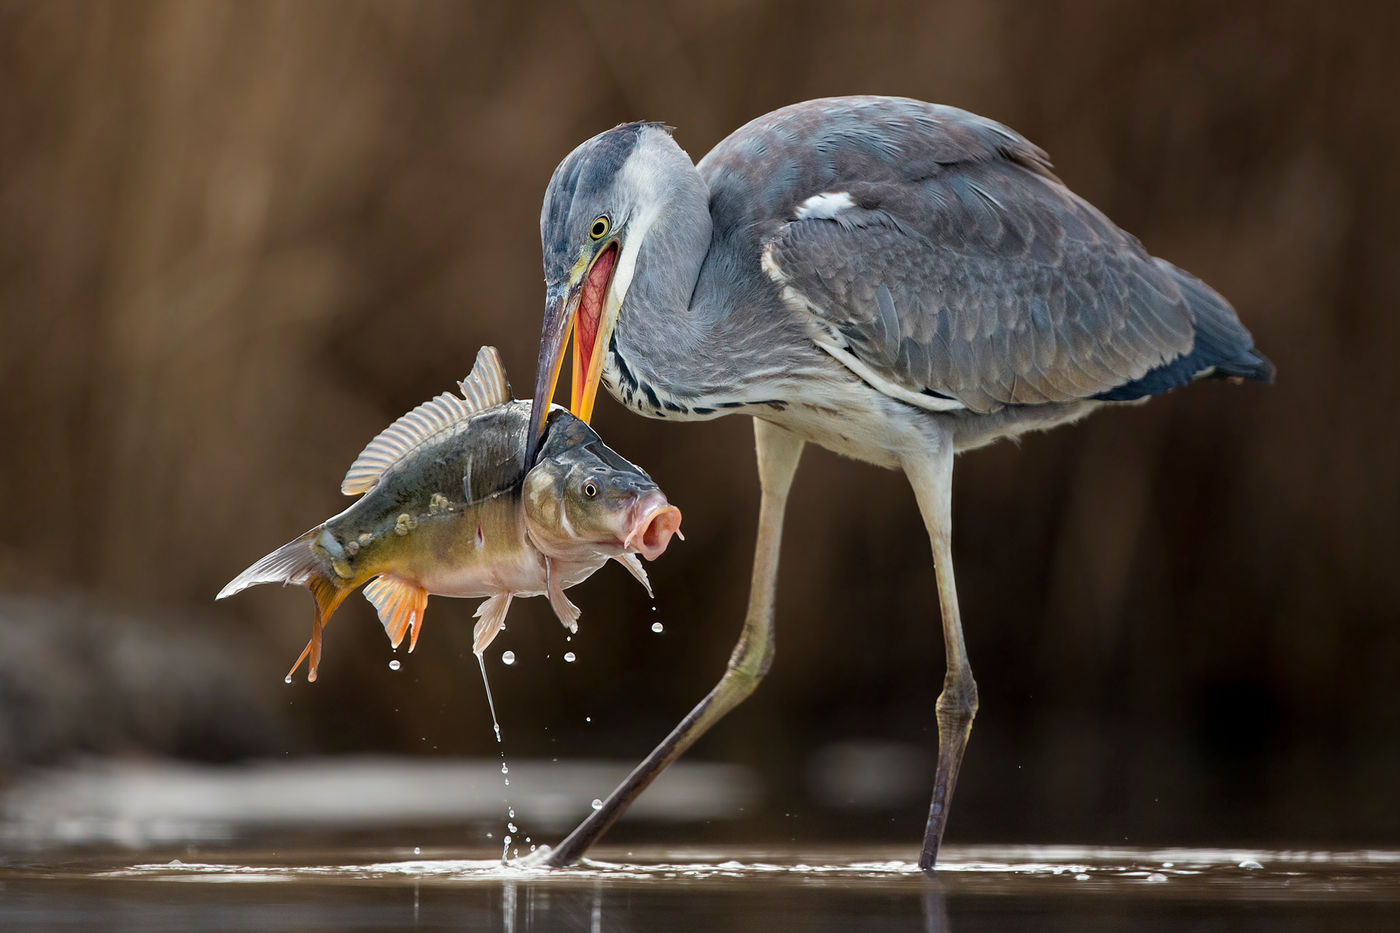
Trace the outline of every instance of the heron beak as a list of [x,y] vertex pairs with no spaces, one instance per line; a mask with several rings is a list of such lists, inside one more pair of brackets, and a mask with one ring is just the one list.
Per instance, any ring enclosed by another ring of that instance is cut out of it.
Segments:
[[537,367],[537,377],[531,415],[527,463],[533,464],[543,424],[555,391],[562,366],[565,345],[573,334],[573,346],[571,412],[586,422],[590,422],[602,372],[602,361],[617,315],[618,303],[610,300],[610,284],[619,253],[619,243],[611,240],[590,257],[580,258],[566,283],[551,286],[548,292]]
[[537,373],[528,432],[526,469],[533,467],[545,419],[553,398],[563,360],[563,349],[572,332],[582,289],[575,283],[580,276],[574,275],[570,282],[553,285],[548,288],[537,366]]

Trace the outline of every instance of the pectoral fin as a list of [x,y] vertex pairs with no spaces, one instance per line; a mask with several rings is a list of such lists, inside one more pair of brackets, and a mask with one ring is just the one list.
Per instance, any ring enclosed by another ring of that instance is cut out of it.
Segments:
[[412,630],[409,651],[413,650],[420,632],[428,595],[422,587],[404,578],[386,574],[373,580],[363,591],[365,597],[375,608],[393,647],[398,648],[408,630]]
[[581,614],[580,609],[569,600],[552,572],[552,562],[547,557],[545,561],[547,586],[547,595],[552,608],[563,625],[571,632],[577,632],[577,621]]
[[646,572],[638,555],[634,552],[627,552],[613,559],[621,564],[639,581],[646,591],[650,598],[654,595]]
[[475,624],[473,632],[473,653],[480,656],[504,627],[504,621],[514,594],[506,593],[488,598],[479,605],[473,616],[480,620]]

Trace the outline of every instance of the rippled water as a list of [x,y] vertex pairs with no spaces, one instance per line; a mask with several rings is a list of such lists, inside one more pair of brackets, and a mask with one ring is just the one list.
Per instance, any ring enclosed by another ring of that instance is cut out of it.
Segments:
[[225,851],[214,857],[123,861],[120,856],[44,857],[0,868],[0,929],[92,929],[361,930],[401,927],[529,931],[850,930],[1315,930],[1395,928],[1400,925],[1400,851],[1294,852],[1244,850],[953,846],[933,878],[918,871],[906,849],[772,849],[766,850],[600,849],[599,858],[568,870],[547,870],[519,862],[504,863],[485,852],[426,850]]

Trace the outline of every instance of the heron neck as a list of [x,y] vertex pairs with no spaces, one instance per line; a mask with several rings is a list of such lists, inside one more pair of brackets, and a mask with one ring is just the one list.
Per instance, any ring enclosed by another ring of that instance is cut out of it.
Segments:
[[[723,313],[708,302],[696,302],[697,284],[711,248],[712,227],[708,204],[708,189],[688,159],[667,172],[665,199],[641,246],[636,269],[615,328],[612,346],[616,371],[608,381],[613,394],[633,408],[668,408],[660,402],[668,399],[679,406],[689,405],[721,388],[713,362],[717,349],[722,346]],[[628,398],[628,382],[637,390],[637,398]],[[659,400],[647,406],[648,390]]]

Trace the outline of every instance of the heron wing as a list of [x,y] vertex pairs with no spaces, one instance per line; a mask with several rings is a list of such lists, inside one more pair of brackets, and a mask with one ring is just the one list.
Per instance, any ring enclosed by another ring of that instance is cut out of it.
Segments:
[[[1091,398],[1132,398],[1191,380],[1212,364],[1250,348],[1249,337],[1222,298],[1187,273],[1146,253],[1138,242],[1056,179],[1043,152],[1001,125],[953,108],[891,98],[844,98],[809,102],[759,118],[723,142],[699,164],[710,186],[717,230],[756,231],[747,247],[761,253],[764,269],[781,287],[788,304],[808,316],[814,338],[880,387],[985,412],[1009,404],[1033,404]],[[1196,355],[1200,317],[1221,351]]]

